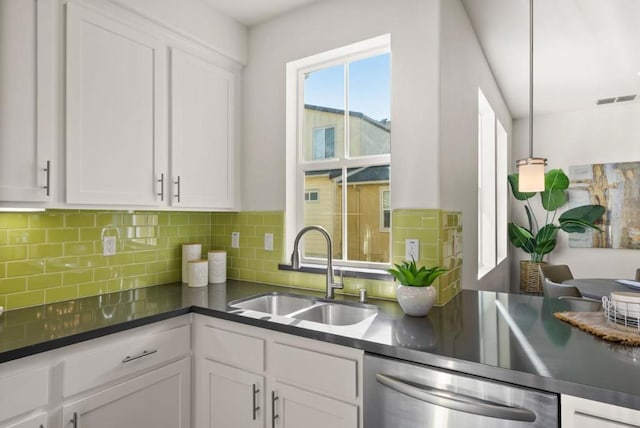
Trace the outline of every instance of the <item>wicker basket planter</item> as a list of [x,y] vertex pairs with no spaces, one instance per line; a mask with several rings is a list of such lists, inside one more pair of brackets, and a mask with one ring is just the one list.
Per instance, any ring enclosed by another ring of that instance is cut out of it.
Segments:
[[520,260],[520,288],[523,293],[535,293],[542,294],[543,292],[542,283],[539,272],[539,266],[542,264],[546,264],[546,262],[534,262],[527,260]]

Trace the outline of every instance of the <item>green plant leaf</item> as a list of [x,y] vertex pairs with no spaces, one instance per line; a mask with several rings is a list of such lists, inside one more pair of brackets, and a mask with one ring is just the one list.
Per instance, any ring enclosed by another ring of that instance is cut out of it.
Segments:
[[508,233],[510,241],[514,246],[518,248],[522,248],[525,252],[530,253],[534,251],[536,243],[535,242],[535,238],[532,233],[528,230],[524,228],[513,223],[509,223],[508,228]]
[[508,174],[508,180],[513,195],[517,200],[524,201],[534,196],[535,192],[518,192],[519,182],[519,177],[518,173]]
[[593,224],[602,217],[606,210],[602,205],[585,205],[573,208],[564,212],[559,218],[560,227],[566,232],[571,233],[580,233],[586,231],[588,228],[601,230]]
[[541,201],[543,208],[547,211],[554,211],[566,204],[567,200],[567,195],[565,190],[546,190],[541,193]]
[[553,169],[548,171],[545,175],[545,191],[557,191],[559,190],[563,191],[568,189],[570,182],[568,176],[564,173],[562,169]]
[[529,231],[533,231],[534,230],[534,226],[533,219],[535,218],[531,212],[531,211],[529,208],[529,206],[525,205],[525,211],[527,216],[528,222],[528,229]]
[[414,259],[410,262],[404,261],[400,264],[394,264],[395,268],[388,269],[387,272],[396,278],[401,284],[411,286],[430,286],[434,280],[443,273],[447,271],[447,269],[440,267],[435,267],[427,269],[424,265],[418,268]]

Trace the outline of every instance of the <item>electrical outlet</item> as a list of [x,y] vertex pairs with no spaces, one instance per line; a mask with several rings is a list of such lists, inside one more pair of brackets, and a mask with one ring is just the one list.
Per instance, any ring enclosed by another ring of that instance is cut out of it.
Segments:
[[239,248],[240,246],[240,241],[239,243],[240,237],[240,233],[238,232],[232,232],[231,237],[231,247],[234,248]]
[[265,233],[264,238],[264,250],[269,251],[273,251],[273,234],[271,233]]
[[409,261],[412,260],[419,261],[419,239],[406,239],[405,243],[406,247],[405,254],[405,259]]
[[103,256],[111,256],[116,254],[116,237],[112,236],[105,236],[103,239]]

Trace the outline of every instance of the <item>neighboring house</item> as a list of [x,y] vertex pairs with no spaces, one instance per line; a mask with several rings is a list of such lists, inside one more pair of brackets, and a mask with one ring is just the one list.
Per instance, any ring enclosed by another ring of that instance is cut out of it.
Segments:
[[[389,234],[390,228],[389,165],[349,169],[347,176],[347,207],[348,259],[373,262],[390,262],[390,247]],[[342,258],[342,231],[341,216],[334,214],[342,211],[342,176],[340,170],[322,170],[307,173],[305,181],[305,217],[307,224],[321,225],[327,229],[334,239],[334,258]],[[309,161],[331,159],[344,152],[344,110],[316,106],[306,104],[304,122],[307,126],[303,136],[305,159]],[[361,113],[350,111],[349,115],[350,157],[365,156],[390,152],[390,121],[377,121]],[[305,245],[306,255],[322,257],[326,254],[326,243],[318,236],[310,235]]]

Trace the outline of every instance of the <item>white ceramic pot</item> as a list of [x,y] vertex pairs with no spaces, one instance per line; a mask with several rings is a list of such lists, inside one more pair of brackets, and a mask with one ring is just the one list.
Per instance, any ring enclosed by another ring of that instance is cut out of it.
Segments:
[[437,294],[437,290],[432,286],[423,287],[407,286],[401,284],[397,286],[396,295],[398,302],[406,314],[412,316],[425,316],[434,304]]

